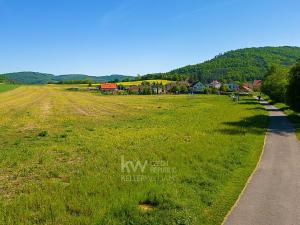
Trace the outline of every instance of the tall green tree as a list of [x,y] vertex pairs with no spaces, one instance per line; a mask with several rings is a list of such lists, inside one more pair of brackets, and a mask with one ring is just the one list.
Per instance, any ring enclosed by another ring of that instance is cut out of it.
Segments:
[[179,87],[180,91],[181,92],[179,93],[184,94],[188,93],[188,87],[185,85],[180,85],[180,89]]
[[266,75],[266,77],[262,86],[262,92],[266,94],[273,100],[277,102],[285,102],[286,98],[287,89],[288,83],[288,73],[287,69],[276,66],[272,66],[269,70]]
[[300,110],[300,59],[297,64],[290,70],[289,77],[289,82],[287,92],[287,101],[291,107],[298,111]]

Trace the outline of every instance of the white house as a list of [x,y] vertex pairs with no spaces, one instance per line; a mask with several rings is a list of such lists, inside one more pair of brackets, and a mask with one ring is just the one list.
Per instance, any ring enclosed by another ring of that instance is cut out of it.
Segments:
[[203,92],[205,88],[205,85],[200,82],[197,82],[196,84],[192,86],[192,89],[191,87],[192,92],[197,92],[195,93],[199,92]]
[[219,81],[215,80],[212,82],[211,82],[209,86],[216,89],[220,89],[221,87],[221,83]]

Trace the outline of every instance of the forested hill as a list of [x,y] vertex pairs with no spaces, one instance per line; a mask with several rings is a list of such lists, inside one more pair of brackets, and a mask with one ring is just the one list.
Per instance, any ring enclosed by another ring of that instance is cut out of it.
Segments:
[[126,80],[131,80],[134,78],[131,76],[118,75],[96,76],[90,76],[81,74],[77,74],[61,75],[56,76],[52,74],[33,72],[18,72],[14,73],[0,74],[0,77],[10,80],[17,83],[32,84],[38,84],[55,83],[73,81],[81,81],[88,80],[96,82],[104,82],[117,80],[121,81]]
[[145,79],[162,79],[179,80],[188,78],[205,82],[224,79],[229,80],[242,81],[247,80],[262,79],[269,67],[274,64],[278,65],[287,66],[287,67],[293,65],[300,57],[300,47],[290,47],[286,46],[284,47],[270,47],[252,48],[248,48],[231,51],[218,55],[214,59],[195,65],[190,65],[165,73],[149,74],[142,77]]

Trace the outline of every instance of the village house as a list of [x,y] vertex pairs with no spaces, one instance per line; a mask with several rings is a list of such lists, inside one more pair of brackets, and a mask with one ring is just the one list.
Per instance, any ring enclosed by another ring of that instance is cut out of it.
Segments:
[[102,85],[101,83],[99,87],[98,85],[98,89],[103,92],[108,93],[113,93],[117,92],[118,88],[117,84],[113,83],[103,83]]
[[158,86],[153,89],[153,93],[158,94],[163,94],[167,92],[162,88],[163,87]]
[[194,93],[199,93],[204,91],[205,89],[205,85],[200,82],[198,82],[192,86],[191,91]]
[[234,83],[228,83],[230,84],[225,84],[225,85],[229,91],[233,92],[238,90],[238,85],[237,85]]
[[213,81],[209,84],[209,88],[210,87],[217,89],[220,89],[221,87],[221,83],[219,81],[215,80]]
[[245,82],[242,86],[248,87],[249,88],[253,90],[257,90],[260,89],[260,88],[262,84],[262,80],[255,80],[252,82]]
[[246,92],[247,93],[252,91],[253,90],[246,85],[242,85],[239,89],[240,92]]
[[259,90],[261,88],[262,84],[262,80],[254,80],[252,85],[252,89],[255,90]]

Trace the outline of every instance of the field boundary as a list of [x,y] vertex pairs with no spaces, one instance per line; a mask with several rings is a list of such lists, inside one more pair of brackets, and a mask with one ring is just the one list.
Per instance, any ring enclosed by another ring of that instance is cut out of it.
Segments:
[[10,91],[11,91],[19,87],[19,85],[13,84],[0,83],[0,94]]
[[224,218],[223,223],[222,221],[221,225],[224,225],[227,220],[229,216],[235,208],[240,200],[245,191],[248,186],[254,175],[258,169],[262,160],[263,154],[264,156],[266,142],[269,131],[269,129],[268,129],[265,135],[264,141],[263,148],[258,161],[256,165],[256,166],[253,171],[250,175],[246,182],[244,187],[238,197],[234,204]]

